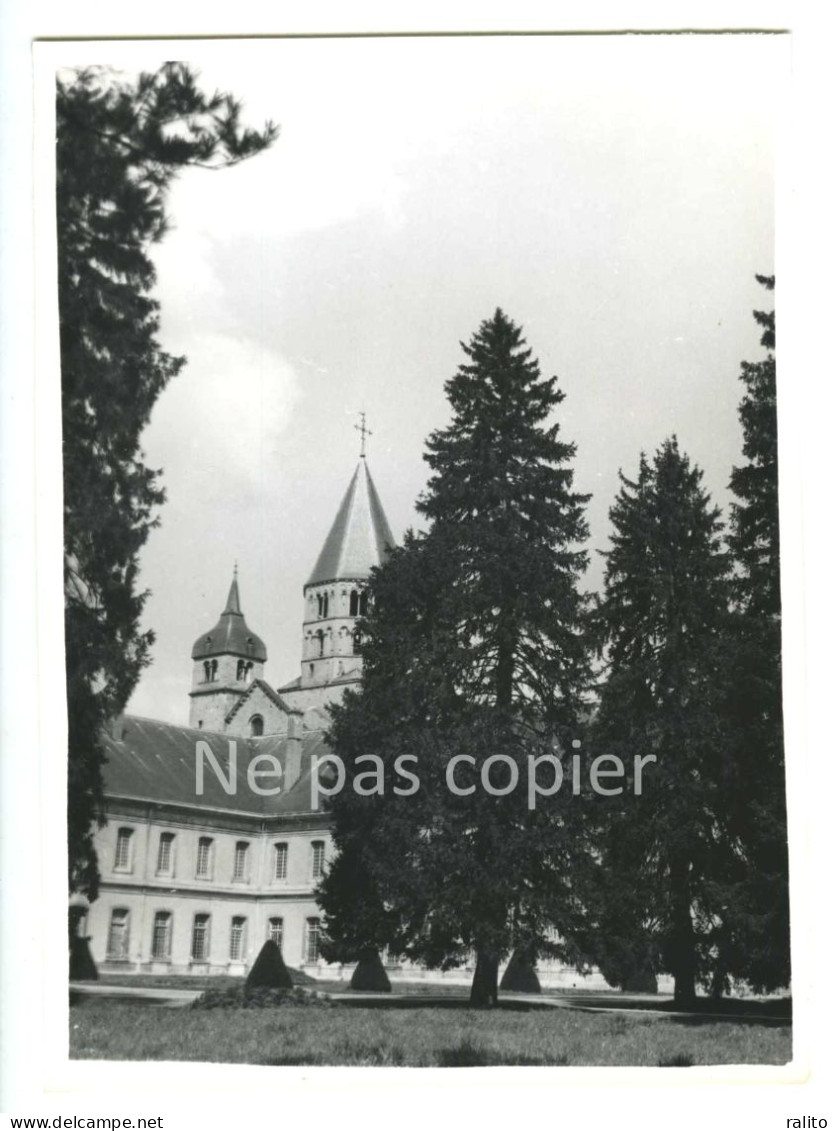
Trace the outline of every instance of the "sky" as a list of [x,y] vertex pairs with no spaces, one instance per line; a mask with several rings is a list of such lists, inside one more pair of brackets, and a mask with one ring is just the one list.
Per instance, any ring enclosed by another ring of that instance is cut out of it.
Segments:
[[[277,121],[281,135],[271,150],[231,170],[185,172],[170,193],[171,232],[154,248],[163,348],[188,357],[188,365],[161,395],[143,439],[148,464],[162,469],[168,498],[141,558],[141,584],[150,590],[143,623],[157,634],[152,657],[128,710],[178,723],[187,721],[192,642],[215,625],[237,561],[244,614],[269,649],[266,676],[275,687],[299,674],[303,587],[358,460],[358,412],[368,413],[368,463],[396,538],[415,522],[414,503],[427,481],[422,454],[427,434],[450,421],[443,385],[464,358],[460,346],[499,305],[522,329],[545,375],[556,374],[567,397],[558,411],[563,437],[576,443],[576,488],[591,493],[588,589],[598,588],[619,468],[628,474],[671,433],[705,473],[705,487],[725,509],[730,469],[740,457],[740,361],[762,356],[753,310],[772,301],[753,276],[773,273],[775,127],[788,61],[787,37],[723,35],[306,39],[190,44],[182,57],[200,69],[203,87],[230,91],[243,101],[247,124]],[[147,44],[143,67],[159,63]]]

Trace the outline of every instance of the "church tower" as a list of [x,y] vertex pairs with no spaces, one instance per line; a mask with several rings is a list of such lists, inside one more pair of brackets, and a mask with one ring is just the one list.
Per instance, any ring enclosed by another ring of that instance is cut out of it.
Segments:
[[227,714],[248,690],[253,680],[262,678],[267,655],[264,642],[248,628],[241,609],[236,566],[225,608],[214,628],[197,639],[192,650],[193,676],[189,726],[223,733]]
[[356,621],[367,612],[366,584],[373,567],[381,565],[388,547],[394,546],[394,540],[364,455],[360,459],[314,567],[303,589],[304,605],[301,676],[278,691],[284,701],[300,710],[326,705],[340,698],[346,686],[358,682],[362,670],[361,641]]

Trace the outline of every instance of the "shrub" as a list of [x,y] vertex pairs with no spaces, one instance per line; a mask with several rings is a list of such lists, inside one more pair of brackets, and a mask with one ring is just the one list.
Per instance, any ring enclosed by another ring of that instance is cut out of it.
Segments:
[[192,1008],[204,1010],[209,1009],[261,1009],[309,1007],[330,1007],[332,1003],[329,996],[303,987],[280,988],[266,987],[249,987],[245,985],[218,989],[208,988],[192,1004]]
[[377,949],[368,948],[361,951],[358,963],[351,978],[350,989],[357,991],[378,992],[391,992],[391,984]]
[[501,980],[499,989],[503,990],[538,994],[542,991],[532,958],[525,951],[515,950],[512,955]]
[[70,981],[91,981],[98,980],[99,974],[94,960],[90,951],[88,938],[75,936],[70,939],[69,974]]
[[276,943],[271,940],[267,940],[262,947],[258,956],[246,979],[245,987],[248,991],[257,988],[282,989],[293,989],[293,982],[291,976],[284,963],[280,949]]

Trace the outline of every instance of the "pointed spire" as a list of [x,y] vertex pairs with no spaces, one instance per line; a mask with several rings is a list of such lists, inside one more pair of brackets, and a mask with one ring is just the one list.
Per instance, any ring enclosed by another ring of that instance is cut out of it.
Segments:
[[362,580],[368,577],[373,567],[382,563],[387,547],[394,546],[394,539],[368,468],[366,459],[362,458],[355,471],[307,584],[311,585],[334,580]]
[[242,615],[241,611],[239,590],[238,583],[238,569],[236,560],[234,567],[234,573],[227,600],[226,605],[223,611],[223,615],[229,614]]
[[226,605],[215,627],[196,641],[192,651],[192,659],[197,659],[228,654],[251,658],[264,662],[267,658],[266,648],[262,640],[248,628],[242,612],[238,583],[237,561],[236,563]]

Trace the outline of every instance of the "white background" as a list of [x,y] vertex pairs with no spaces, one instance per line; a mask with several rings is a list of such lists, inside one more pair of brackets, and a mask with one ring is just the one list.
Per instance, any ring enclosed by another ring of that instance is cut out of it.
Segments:
[[[31,40],[33,36],[172,35],[264,32],[508,28],[510,16],[498,5],[426,7],[396,18],[383,6],[311,15],[239,4],[233,9],[202,5],[199,20],[188,5],[146,4],[140,12],[109,6],[6,5],[2,13],[2,358],[2,700],[0,707],[3,764],[2,899],[3,1110],[14,1114],[167,1115],[165,1128],[249,1125],[257,1119],[424,1126],[428,1120],[505,1125],[520,1115],[549,1123],[603,1127],[614,1121],[650,1126],[785,1127],[790,1116],[836,1117],[829,1080],[832,1064],[832,821],[832,655],[833,391],[833,230],[831,25],[813,7],[781,5],[630,5],[628,22],[623,8],[515,5],[513,27],[579,29],[623,27],[790,27],[793,32],[793,88],[787,103],[780,156],[777,271],[781,288],[781,456],[788,754],[790,781],[797,1061],[788,1071],[664,1071],[477,1070],[416,1073],[338,1070],[274,1070],[186,1065],[67,1064],[64,965],[64,914],[62,661],[60,629],[60,506],[48,486],[55,481],[56,361],[47,300],[34,323],[33,200],[48,216],[53,185],[33,181]],[[799,1082],[754,1084],[754,1076]],[[42,265],[49,261],[48,241],[38,248]],[[45,444],[36,454],[35,421]]]

